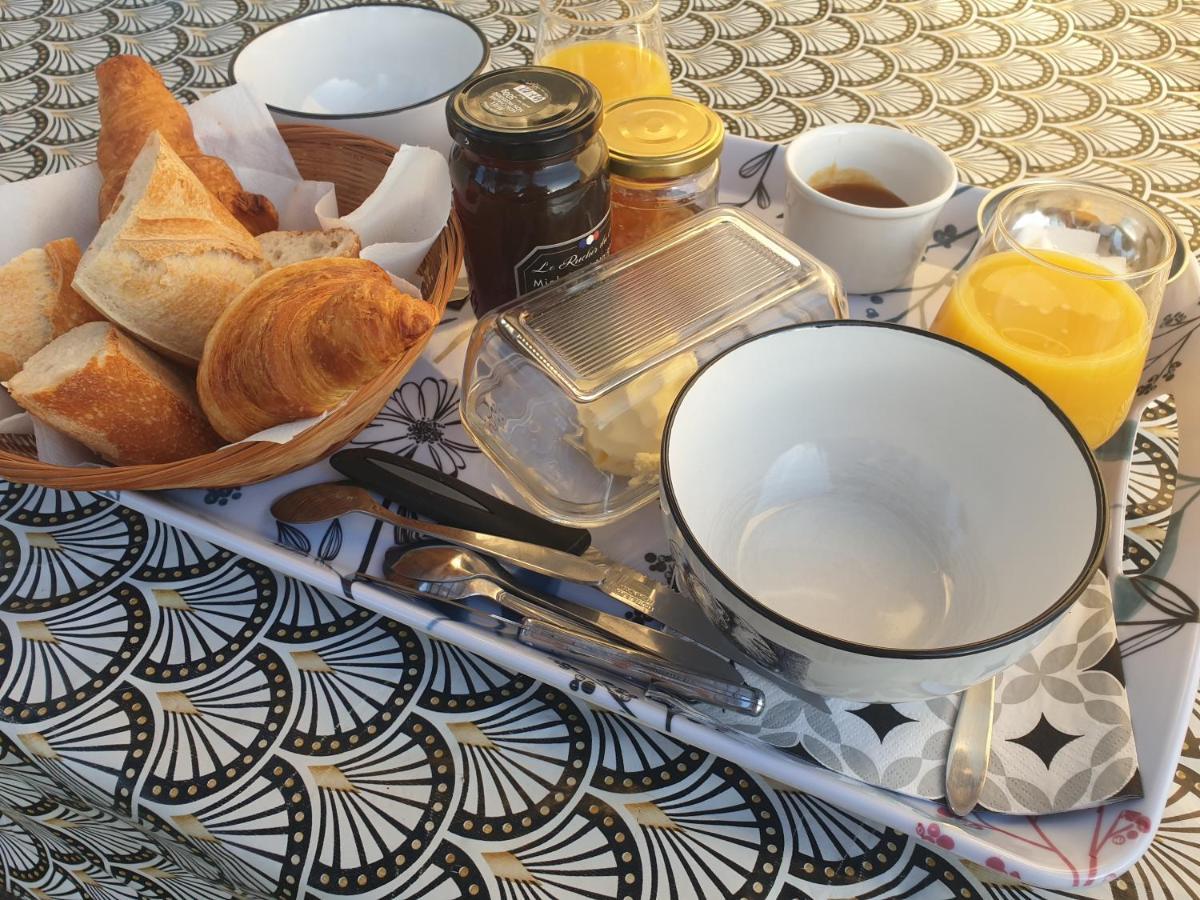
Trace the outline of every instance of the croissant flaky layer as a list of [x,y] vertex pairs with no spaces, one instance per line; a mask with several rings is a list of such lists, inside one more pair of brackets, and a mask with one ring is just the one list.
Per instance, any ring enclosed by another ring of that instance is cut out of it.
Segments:
[[202,408],[218,433],[232,442],[276,425],[314,416],[338,405],[351,393],[391,365],[437,324],[433,306],[396,289],[387,273],[371,261],[346,258],[327,258],[301,262],[267,272],[250,285],[226,308],[208,334],[196,381]]
[[190,117],[184,108],[172,95],[155,69],[138,56],[122,55],[110,59],[97,66],[98,101],[101,123],[97,151],[97,160],[103,179],[99,201],[100,218],[104,219],[115,204],[129,168],[151,132],[157,131],[204,184],[252,235],[273,230],[278,226],[278,218],[272,202],[264,196],[245,191],[232,170],[223,160],[204,154],[196,142]]

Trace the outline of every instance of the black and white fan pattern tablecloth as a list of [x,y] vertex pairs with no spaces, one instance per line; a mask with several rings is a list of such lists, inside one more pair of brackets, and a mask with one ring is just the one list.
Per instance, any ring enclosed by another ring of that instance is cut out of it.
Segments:
[[[1067,893],[996,884],[937,850],[937,833],[923,845],[569,697],[94,496],[3,485],[0,513],[0,894],[13,897],[208,898],[296,896],[574,898],[817,897],[1200,897],[1200,713],[1195,714],[1160,835],[1139,867],[1106,887]],[[966,179],[991,184],[1029,175],[1068,174],[1098,180],[1151,198],[1195,241],[1200,183],[1200,11],[1181,0],[910,0],[663,0],[678,90],[716,107],[735,133],[776,140],[823,122],[882,119],[924,134],[951,150]],[[113,53],[135,52],[153,61],[180,96],[190,99],[226,84],[231,53],[262,28],[300,12],[344,3],[310,0],[0,0],[0,176],[11,181],[90,162],[97,128],[93,67]],[[1128,569],[1143,570],[1159,551],[1176,478],[1177,444],[1170,409],[1155,406],[1139,440],[1129,501]],[[393,398],[427,461],[466,453],[453,386],[412,382]],[[532,0],[453,0],[445,5],[477,21],[494,44],[496,65],[528,62],[537,19]],[[233,489],[209,492],[212,505],[238,502]],[[326,533],[331,557],[341,535]]]
[[[1037,897],[1055,894],[992,884],[978,871],[937,851],[943,837],[932,824],[924,845],[586,703],[587,682],[562,693],[138,514],[90,495],[4,485],[0,502],[0,867],[12,896],[185,897],[631,897]],[[1189,821],[1200,813],[1193,759],[1185,759],[1164,831],[1146,863],[1105,889],[1072,896],[1185,896],[1196,874],[1174,858],[1197,850]],[[428,459],[462,437],[453,390],[429,378],[405,382],[396,397],[432,391],[446,403],[417,405],[414,455]],[[321,532],[319,548],[302,532],[282,534],[302,551],[333,559],[342,548],[337,523]],[[239,490],[209,491],[202,501],[214,507],[242,502]],[[1142,476],[1143,497],[1170,495],[1166,483]],[[865,706],[860,714],[877,732],[886,725]],[[1138,831],[1149,826],[1136,818],[1113,825]],[[1048,742],[1031,732],[1030,753]]]

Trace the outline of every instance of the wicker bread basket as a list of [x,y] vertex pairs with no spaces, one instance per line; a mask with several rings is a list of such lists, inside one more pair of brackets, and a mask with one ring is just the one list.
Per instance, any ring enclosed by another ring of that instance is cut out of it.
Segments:
[[[71,490],[148,490],[197,487],[228,487],[256,483],[307,466],[332,452],[368,425],[421,354],[429,334],[389,368],[361,388],[335,411],[285,444],[255,442],[227,446],[205,455],[170,463],[119,467],[68,467],[43,464],[33,454],[32,440],[8,439],[0,447],[0,477],[13,481]],[[397,148],[374,139],[321,126],[287,125],[279,127],[303,178],[334,182],[342,214],[356,208],[380,182]],[[443,315],[460,270],[463,254],[463,237],[453,214],[421,265],[419,274],[424,297]]]

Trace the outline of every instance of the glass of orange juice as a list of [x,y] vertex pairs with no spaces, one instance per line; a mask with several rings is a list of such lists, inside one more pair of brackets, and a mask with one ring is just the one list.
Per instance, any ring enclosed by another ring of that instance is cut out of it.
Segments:
[[535,56],[539,64],[568,70],[591,81],[600,92],[606,107],[631,97],[671,95],[671,83],[658,0],[540,0],[540,14]]
[[931,329],[971,346],[1010,366],[1038,386],[1061,408],[1093,449],[1101,445],[1119,429],[1129,410],[1141,376],[1175,248],[1175,232],[1161,214],[1126,194],[1094,186],[1064,182],[1037,184],[1015,190],[1000,203],[967,267],[959,274]]

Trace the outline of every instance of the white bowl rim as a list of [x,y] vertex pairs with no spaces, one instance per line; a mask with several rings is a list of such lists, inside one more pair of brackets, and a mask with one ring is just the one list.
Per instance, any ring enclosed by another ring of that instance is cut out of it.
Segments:
[[238,60],[244,51],[268,33],[302,19],[314,16],[329,15],[363,9],[414,9],[445,16],[457,20],[471,30],[480,42],[482,52],[480,60],[475,69],[459,82],[441,93],[403,106],[382,110],[346,113],[312,113],[274,105],[264,101],[264,105],[271,111],[290,116],[321,121],[332,121],[386,116],[422,107],[447,97],[485,69],[490,59],[491,49],[486,37],[476,24],[460,15],[440,8],[411,3],[364,3],[352,6],[312,10],[277,23],[259,33],[239,48],[230,60],[228,72],[230,83],[240,83],[236,77],[235,70]]
[[[965,344],[924,330],[893,323],[847,319],[800,323],[770,330],[729,347],[697,370],[676,397],[665,423],[661,447],[661,488],[671,516],[688,547],[731,594],[748,607],[790,633],[838,650],[875,657],[921,660],[961,657],[999,648],[1029,636],[1060,617],[1087,588],[1102,562],[1109,529],[1105,486],[1096,459],[1079,432],[1056,404],[1028,379],[1006,365]],[[1078,576],[1062,595],[1032,619],[1006,632],[969,643],[939,648],[887,648],[858,643],[823,633],[787,618],[757,601],[715,563],[695,538],[682,514],[672,485],[669,446],[675,418],[685,397],[706,371],[727,355],[754,342],[786,332],[824,328],[850,328],[883,329],[905,333],[914,337],[938,341],[957,348],[1002,371],[1040,400],[1062,425],[1074,442],[1091,477],[1096,501],[1096,522],[1091,550]]]

